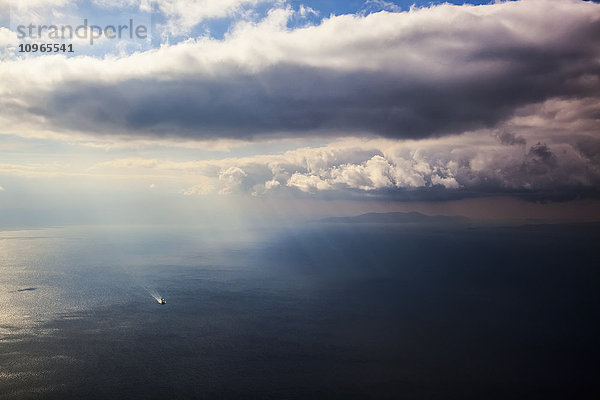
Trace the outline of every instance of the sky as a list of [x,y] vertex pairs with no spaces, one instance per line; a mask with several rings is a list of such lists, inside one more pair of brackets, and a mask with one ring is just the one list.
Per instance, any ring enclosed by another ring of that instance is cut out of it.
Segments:
[[[93,0],[89,1],[43,0],[16,2],[0,0],[0,226],[135,222],[212,223],[305,219],[366,212],[407,211],[489,218],[600,219],[598,192],[600,180],[600,3],[580,0],[459,1],[193,0]],[[85,38],[52,39],[47,27],[40,38],[20,35],[19,27],[80,26],[86,21]],[[105,33],[108,26],[127,25],[131,19],[133,27],[144,26],[145,37],[91,38],[94,24]],[[19,45],[72,44],[73,53],[19,53]]]

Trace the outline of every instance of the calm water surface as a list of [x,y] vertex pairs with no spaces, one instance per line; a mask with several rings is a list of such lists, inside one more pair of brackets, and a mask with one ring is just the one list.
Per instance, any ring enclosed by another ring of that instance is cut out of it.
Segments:
[[[415,399],[546,398],[557,395],[581,399],[595,393],[599,301],[596,245],[600,230],[594,225],[505,228],[443,228],[393,225],[309,224],[290,231],[215,231],[169,227],[82,227],[0,232],[0,399],[51,398],[181,399],[188,398],[311,398],[394,398]],[[151,294],[163,295],[169,303],[160,306]]]

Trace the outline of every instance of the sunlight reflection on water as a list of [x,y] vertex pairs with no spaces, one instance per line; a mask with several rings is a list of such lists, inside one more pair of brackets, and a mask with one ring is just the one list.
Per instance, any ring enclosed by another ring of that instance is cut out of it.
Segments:
[[153,276],[149,276],[146,266],[185,266],[220,261],[215,244],[206,239],[200,231],[198,235],[189,234],[184,238],[152,233],[141,230],[75,227],[71,228],[53,228],[38,230],[0,231],[0,326],[24,329],[49,320],[95,307],[110,306],[115,304],[153,298],[159,303],[162,296]]

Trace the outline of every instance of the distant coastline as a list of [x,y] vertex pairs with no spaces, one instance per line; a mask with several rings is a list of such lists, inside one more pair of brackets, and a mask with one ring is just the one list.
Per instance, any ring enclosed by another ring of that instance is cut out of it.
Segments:
[[410,212],[406,213],[402,212],[391,212],[389,213],[367,213],[356,216],[344,217],[330,217],[319,220],[320,222],[327,223],[379,223],[392,224],[415,223],[446,224],[468,224],[472,221],[467,217],[455,216],[431,216],[415,212]]

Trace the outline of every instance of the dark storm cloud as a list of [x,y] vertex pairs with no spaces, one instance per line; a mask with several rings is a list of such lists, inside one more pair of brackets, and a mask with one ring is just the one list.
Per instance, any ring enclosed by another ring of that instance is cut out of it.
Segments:
[[142,62],[148,64],[165,58],[177,65],[188,64],[184,72],[170,71],[140,73],[137,77],[126,70],[109,79],[95,79],[94,74],[74,78],[66,75],[60,83],[21,89],[21,101],[9,105],[13,115],[43,117],[46,126],[54,130],[75,130],[95,134],[119,134],[173,136],[196,138],[241,138],[368,133],[394,138],[422,138],[493,126],[509,117],[519,107],[553,98],[580,98],[599,93],[600,18],[600,5],[582,2],[529,1],[476,7],[443,6],[401,14],[376,14],[365,17],[337,17],[304,31],[268,30],[260,26],[254,29],[263,34],[257,38],[252,31],[210,45],[225,54],[221,60],[196,58],[209,49],[205,42],[186,44],[149,55]]
[[501,143],[505,145],[525,145],[527,141],[523,138],[512,133],[508,132],[502,132],[497,135],[497,136]]
[[522,166],[525,173],[538,175],[547,173],[556,168],[558,163],[556,155],[550,150],[546,144],[538,143],[531,147]]
[[[478,76],[438,82],[429,81],[426,76],[406,78],[389,72],[342,72],[329,69],[285,65],[277,65],[254,75],[237,72],[209,80],[198,77],[164,81],[152,79],[132,80],[108,85],[91,82],[70,82],[29,99],[31,111],[46,118],[54,127],[103,133],[121,132],[206,138],[226,137],[247,139],[257,136],[299,134],[310,132],[328,132],[335,135],[340,133],[367,132],[389,137],[415,138],[454,133],[493,125],[509,116],[520,106],[559,96],[579,96],[600,89],[598,85],[589,86],[578,82],[585,74],[600,74],[600,67],[592,65],[593,54],[582,51],[578,54],[557,53],[550,60],[533,57],[523,60],[519,52],[503,55],[503,61],[513,66],[503,71],[480,72]],[[535,75],[551,63],[553,68],[539,75]]]

